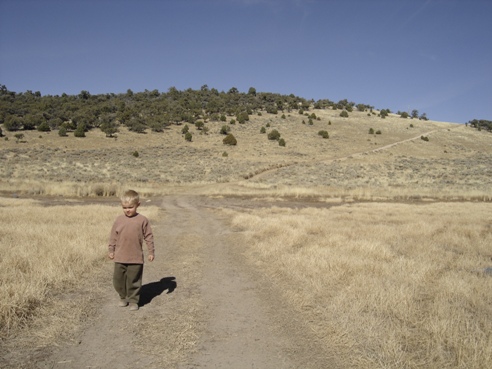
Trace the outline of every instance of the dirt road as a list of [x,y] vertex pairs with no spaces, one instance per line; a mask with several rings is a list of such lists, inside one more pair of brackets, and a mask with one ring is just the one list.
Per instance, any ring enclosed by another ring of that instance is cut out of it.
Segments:
[[[248,264],[242,254],[243,243],[241,235],[232,231],[215,207],[229,206],[228,200],[214,200],[192,196],[174,196],[165,198],[160,205],[162,210],[159,219],[153,223],[157,252],[155,261],[145,265],[141,308],[137,313],[116,306],[116,295],[111,286],[111,262],[107,266],[108,280],[100,301],[100,313],[88,322],[78,337],[68,344],[61,346],[51,357],[35,364],[37,368],[217,368],[326,368],[327,363],[315,341],[283,304],[270,283],[252,265]],[[141,209],[144,214],[145,204]]]

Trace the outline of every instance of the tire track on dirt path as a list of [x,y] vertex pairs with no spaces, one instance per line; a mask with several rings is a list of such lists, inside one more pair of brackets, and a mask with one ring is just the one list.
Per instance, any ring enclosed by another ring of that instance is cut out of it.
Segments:
[[206,316],[206,323],[196,350],[187,363],[178,368],[288,368],[292,367],[283,351],[287,344],[286,339],[275,333],[261,297],[257,293],[257,287],[254,280],[247,275],[238,257],[232,234],[212,212],[201,207],[191,206],[188,202],[189,220],[197,225],[191,228],[200,235],[203,242],[201,257],[203,265],[203,278],[200,285],[201,301]]
[[[304,324],[282,299],[278,286],[274,286],[257,267],[249,262],[243,254],[247,246],[243,234],[232,231],[228,223],[229,219],[219,210],[224,207],[237,205],[234,201],[230,202],[226,199],[216,200],[200,197],[191,196],[174,200],[186,211],[190,231],[198,234],[203,243],[199,253],[202,267],[201,278],[199,282],[200,304],[203,310],[201,316],[200,337],[192,355],[178,366],[179,369],[211,368],[238,369],[271,369],[316,368],[327,367],[326,353]],[[327,365],[333,369],[337,366]]]

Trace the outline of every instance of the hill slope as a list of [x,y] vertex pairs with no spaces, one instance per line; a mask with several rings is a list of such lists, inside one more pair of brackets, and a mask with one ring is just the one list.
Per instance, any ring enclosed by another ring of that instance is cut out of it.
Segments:
[[[392,191],[413,196],[439,193],[451,196],[483,196],[492,184],[490,164],[492,157],[491,135],[487,132],[479,132],[466,126],[440,122],[404,119],[392,114],[385,119],[362,112],[352,112],[348,118],[339,117],[339,110],[313,110],[317,118],[310,125],[308,116],[295,113],[287,114],[284,120],[280,114],[266,114],[254,116],[244,124],[227,124],[238,141],[236,147],[222,144],[224,135],[219,133],[224,122],[206,122],[208,133],[191,126],[192,142],[187,142],[182,133],[183,125],[171,125],[163,132],[134,133],[122,128],[116,138],[108,138],[99,130],[89,131],[86,138],[60,137],[54,132],[46,133],[25,130],[25,137],[18,143],[11,132],[8,141],[3,140],[0,149],[0,168],[5,174],[0,182],[1,190],[27,192],[34,194],[88,195],[111,195],[124,186],[133,185],[150,194],[166,193],[169,186],[226,183],[240,184],[246,188],[279,190],[279,184],[285,192],[300,193],[314,187],[330,188],[330,194],[363,189],[376,196]],[[272,129],[277,129],[286,143],[284,147],[266,137]],[[329,139],[323,139],[318,133],[321,129],[329,132]],[[371,128],[381,134],[369,134]],[[266,133],[259,133],[264,126]]]

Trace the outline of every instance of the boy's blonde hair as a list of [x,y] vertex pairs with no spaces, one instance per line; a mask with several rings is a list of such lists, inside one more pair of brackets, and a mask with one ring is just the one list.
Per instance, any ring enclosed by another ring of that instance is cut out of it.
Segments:
[[120,198],[120,199],[122,203],[131,204],[138,204],[139,202],[139,195],[136,191],[132,190],[127,190]]

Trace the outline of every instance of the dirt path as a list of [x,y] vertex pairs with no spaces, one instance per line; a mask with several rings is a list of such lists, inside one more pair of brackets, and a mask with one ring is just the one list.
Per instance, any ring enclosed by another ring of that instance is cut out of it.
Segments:
[[155,261],[145,265],[142,305],[137,313],[116,306],[116,296],[110,284],[111,262],[107,266],[108,281],[102,296],[100,312],[70,344],[62,346],[49,358],[35,364],[35,368],[177,368],[181,369],[202,368],[315,368],[326,367],[322,352],[302,326],[281,302],[274,289],[242,256],[243,239],[226,227],[227,222],[213,208],[228,205],[214,200],[191,196],[174,196],[163,199],[161,218],[153,223],[157,252]]
[[[310,159],[310,164],[317,163],[331,163],[337,161],[343,161],[355,157],[360,157],[367,154],[387,150],[398,145],[408,142],[414,141],[421,138],[423,136],[427,136],[440,130],[434,129],[434,130],[426,132],[414,137],[409,138],[404,140],[391,143],[374,149],[366,150],[360,152],[356,152],[342,156],[335,157],[330,159],[319,159],[314,161]],[[288,164],[285,164],[280,167],[273,168],[262,171],[250,177],[256,180],[263,178],[275,173],[281,168],[289,167],[297,165],[304,165],[304,163],[292,163]]]

